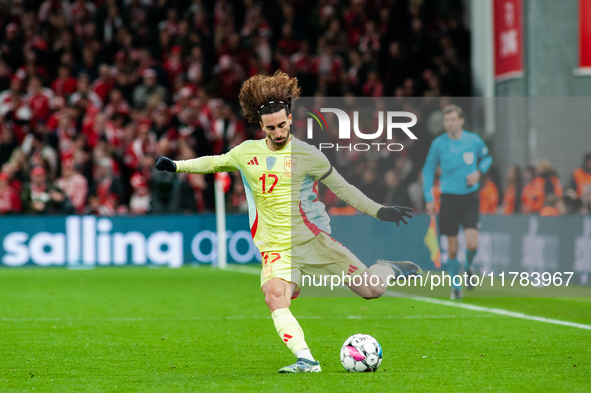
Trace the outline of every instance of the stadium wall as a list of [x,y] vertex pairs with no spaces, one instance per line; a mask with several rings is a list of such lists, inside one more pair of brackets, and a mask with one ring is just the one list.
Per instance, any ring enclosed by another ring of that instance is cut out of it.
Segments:
[[[215,215],[197,216],[106,217],[83,216],[53,217],[2,217],[0,228],[0,266],[11,268],[26,266],[64,266],[76,268],[123,265],[180,267],[193,264],[197,265],[216,263]],[[590,285],[591,267],[591,217],[483,216],[478,251],[475,262],[482,271],[575,272],[574,282]],[[400,227],[365,216],[337,216],[332,218],[332,235],[369,265],[379,258],[417,261],[424,269],[435,269],[423,240],[429,221],[429,216],[419,215],[406,226]],[[260,255],[253,243],[248,227],[248,217],[244,215],[228,215],[227,220],[228,261],[232,263],[260,263]],[[440,240],[443,264],[447,259],[447,240],[443,235]],[[463,262],[465,248],[460,235],[459,260]]]
[[[589,151],[589,130],[587,121],[582,122],[556,115],[566,110],[571,113],[587,113],[589,100],[584,98],[579,100],[569,100],[565,97],[591,97],[591,75],[578,73],[579,61],[579,0],[524,0],[525,20],[525,78],[521,81],[517,80],[513,93],[520,93],[522,83],[525,90],[524,96],[533,97],[553,97],[554,110],[549,110],[548,105],[543,108],[531,104],[528,108],[528,132],[529,148],[528,157],[530,164],[541,158],[549,159],[555,166],[562,179],[570,179],[573,169],[581,164],[583,155]],[[543,105],[543,101],[533,101]]]
[[[523,77],[497,81],[494,94],[498,97],[525,97],[591,97],[591,74],[578,73],[579,61],[579,0],[523,0],[524,54],[524,62],[525,72]],[[477,30],[482,28],[476,25],[471,27]]]
[[[549,159],[556,168],[561,179],[567,181],[571,177],[573,169],[581,165],[583,155],[589,151],[589,137],[588,122],[571,121],[572,106],[577,100],[565,101],[560,98],[573,97],[591,97],[591,72],[587,69],[579,69],[579,0],[521,0],[523,9],[523,76],[494,80],[494,50],[492,41],[488,37],[493,33],[492,0],[472,0],[471,5],[472,18],[473,52],[472,66],[474,78],[475,96],[511,97],[517,99],[505,101],[497,99],[494,139],[495,163],[503,174],[509,164],[532,165],[539,159]],[[524,97],[537,98],[544,97],[556,101],[556,108],[551,110],[541,101],[517,100]],[[582,98],[580,102],[584,108],[590,100]],[[569,117],[561,113],[562,108],[568,108]],[[487,87],[490,83],[494,84],[492,92]],[[582,115],[588,111],[582,108]]]

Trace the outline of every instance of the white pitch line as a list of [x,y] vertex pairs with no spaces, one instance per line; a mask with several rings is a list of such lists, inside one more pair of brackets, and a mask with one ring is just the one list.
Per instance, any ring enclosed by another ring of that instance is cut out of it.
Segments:
[[[491,308],[469,304],[449,301],[440,299],[424,297],[410,297],[410,299],[435,304],[442,305],[470,310],[495,314],[505,316],[553,324],[578,328],[586,330],[591,330],[591,325],[582,324],[578,323],[547,318],[529,315],[517,312],[496,308]],[[386,292],[385,295],[391,297],[399,297],[400,294],[390,292]]]
[[[435,298],[421,297],[410,297],[404,294],[390,291],[386,291],[385,296],[392,297],[405,297],[411,299],[428,303],[442,305],[470,310],[474,311],[490,313],[498,315],[553,324],[577,328],[587,330],[591,330],[591,325],[584,324],[554,319],[535,316],[525,314],[497,308],[491,308],[463,303],[449,301]],[[256,268],[252,268],[245,266],[240,266],[240,269],[230,269],[230,270],[244,273],[260,275],[260,270]]]

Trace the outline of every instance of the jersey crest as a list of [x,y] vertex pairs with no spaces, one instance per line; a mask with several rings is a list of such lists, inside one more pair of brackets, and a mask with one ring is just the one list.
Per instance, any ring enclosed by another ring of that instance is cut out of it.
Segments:
[[266,156],[266,162],[268,170],[271,171],[274,166],[276,162],[276,157],[272,156],[268,156],[267,158]]
[[285,171],[290,173],[295,171],[297,163],[297,158],[295,157],[290,157],[285,157],[284,168]]
[[473,152],[464,152],[463,154],[463,158],[464,162],[468,165],[470,165],[475,162],[474,161],[475,157]]

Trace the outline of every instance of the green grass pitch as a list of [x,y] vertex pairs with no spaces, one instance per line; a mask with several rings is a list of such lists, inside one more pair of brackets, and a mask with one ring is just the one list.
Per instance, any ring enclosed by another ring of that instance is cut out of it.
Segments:
[[[396,391],[491,392],[591,391],[591,331],[577,328],[427,303],[407,298],[385,298],[369,301],[357,298],[301,298],[294,301],[291,308],[306,333],[306,339],[324,371],[318,374],[282,375],[277,373],[278,368],[293,363],[294,357],[277,335],[259,287],[259,276],[235,271],[221,271],[209,268],[157,269],[135,268],[104,268],[93,270],[40,269],[0,270],[0,391],[111,391],[204,392],[259,391],[389,392]],[[589,298],[467,298],[463,302],[591,325],[591,302]],[[383,345],[384,355],[382,366],[376,373],[362,374],[347,373],[340,364],[339,350],[346,337],[359,332],[373,335]]]

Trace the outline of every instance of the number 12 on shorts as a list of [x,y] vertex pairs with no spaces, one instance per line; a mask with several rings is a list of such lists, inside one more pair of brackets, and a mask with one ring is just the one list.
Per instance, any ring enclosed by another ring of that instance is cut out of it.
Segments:
[[[280,259],[281,257],[282,256],[278,253],[268,253],[264,252],[262,253],[261,253],[263,258],[262,259],[264,265],[266,265],[268,263],[273,263]],[[269,262],[269,257],[271,257],[271,259]]]

